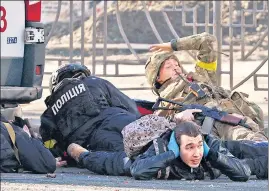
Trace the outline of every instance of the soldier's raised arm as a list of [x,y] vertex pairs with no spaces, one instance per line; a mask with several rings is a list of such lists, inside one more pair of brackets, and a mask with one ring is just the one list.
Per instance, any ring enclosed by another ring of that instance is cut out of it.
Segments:
[[197,73],[203,76],[205,75],[205,70],[214,85],[216,83],[217,55],[217,41],[216,37],[208,33],[204,32],[204,33],[192,35],[190,36],[184,37],[177,39],[172,39],[170,42],[166,43],[158,44],[154,44],[150,47],[150,51],[155,52],[166,51],[170,52],[171,51],[194,50],[198,50],[196,63],[196,73]]
[[150,46],[150,51],[154,52],[159,51],[173,51],[192,50],[198,50],[197,59],[200,61],[207,63],[211,63],[216,61],[217,57],[217,51],[216,53],[217,45],[217,41],[216,37],[208,33],[204,32],[204,33],[192,35],[190,36],[184,37],[177,39],[172,39],[170,42],[166,43],[158,44],[154,44]]

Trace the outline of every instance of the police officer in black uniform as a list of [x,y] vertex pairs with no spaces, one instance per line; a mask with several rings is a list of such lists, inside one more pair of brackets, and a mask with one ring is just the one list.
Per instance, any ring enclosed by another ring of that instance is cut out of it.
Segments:
[[122,159],[126,157],[123,144],[121,130],[128,124],[139,118],[140,114],[137,109],[135,102],[127,96],[121,92],[112,84],[108,81],[91,75],[90,71],[86,66],[78,64],[68,64],[60,68],[52,75],[51,82],[51,95],[46,98],[45,103],[47,107],[41,117],[40,133],[45,145],[49,148],[59,148],[58,150],[63,151],[67,150],[68,145],[75,143],[91,151],[110,151],[109,154],[99,154],[93,156],[95,157],[102,157],[103,161],[112,161],[114,167],[118,162],[122,168]]

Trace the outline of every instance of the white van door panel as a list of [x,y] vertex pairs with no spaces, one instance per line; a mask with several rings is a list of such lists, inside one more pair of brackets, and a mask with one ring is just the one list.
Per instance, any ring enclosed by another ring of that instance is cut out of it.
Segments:
[[1,1],[1,8],[0,6],[1,12],[1,59],[4,58],[22,58],[24,55],[24,42],[25,20],[25,5],[24,1]]

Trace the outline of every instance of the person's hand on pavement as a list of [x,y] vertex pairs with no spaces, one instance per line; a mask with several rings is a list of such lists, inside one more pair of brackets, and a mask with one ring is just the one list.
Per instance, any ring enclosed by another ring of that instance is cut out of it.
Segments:
[[67,161],[63,161],[61,157],[54,158],[56,159],[56,167],[60,167],[65,166],[67,165]]

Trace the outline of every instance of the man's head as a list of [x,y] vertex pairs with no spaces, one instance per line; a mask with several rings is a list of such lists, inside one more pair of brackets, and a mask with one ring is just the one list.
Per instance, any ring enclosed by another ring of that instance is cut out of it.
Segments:
[[148,82],[155,92],[157,88],[158,90],[158,84],[160,85],[159,86],[169,79],[173,79],[177,77],[178,77],[178,73],[182,73],[183,71],[178,59],[172,52],[158,52],[160,53],[155,53],[147,60],[145,68],[145,72]]
[[161,84],[162,84],[169,79],[173,80],[177,78],[179,74],[182,74],[182,69],[179,64],[178,61],[173,58],[168,58],[168,59],[164,61],[160,68],[159,73],[159,74],[156,79],[157,82]]
[[180,156],[183,162],[192,168],[196,168],[199,166],[203,156],[203,150],[204,152],[203,143],[203,138],[202,134],[200,130],[200,126],[197,125],[193,122],[182,122],[174,129],[176,140],[179,146],[180,150]]
[[52,93],[53,88],[60,82],[64,79],[67,78],[76,78],[83,75],[85,76],[89,76],[91,75],[91,71],[84,65],[83,65],[76,63],[70,63],[72,64],[62,65],[56,70],[56,71],[52,73],[52,75],[50,79],[50,90]]

